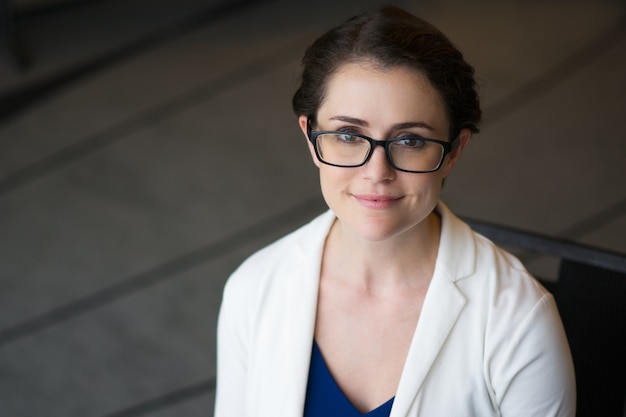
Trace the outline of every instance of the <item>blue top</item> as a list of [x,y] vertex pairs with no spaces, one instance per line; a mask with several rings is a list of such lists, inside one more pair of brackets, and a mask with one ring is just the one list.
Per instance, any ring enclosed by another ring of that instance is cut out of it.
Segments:
[[394,399],[393,397],[385,403],[367,413],[363,414],[356,409],[346,397],[339,387],[328,369],[317,343],[314,340],[310,367],[304,412],[304,417],[328,417],[332,416],[351,417],[389,417]]

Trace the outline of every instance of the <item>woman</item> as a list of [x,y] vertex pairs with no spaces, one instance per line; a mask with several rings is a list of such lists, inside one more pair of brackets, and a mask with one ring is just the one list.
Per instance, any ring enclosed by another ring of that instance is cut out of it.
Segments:
[[218,327],[217,417],[258,416],[538,416],[574,416],[575,400],[573,370],[567,343],[553,298],[527,273],[517,259],[473,232],[438,200],[444,180],[450,174],[477,128],[481,116],[472,68],[443,34],[427,23],[399,9],[388,7],[356,17],[323,35],[305,52],[301,83],[292,103],[320,176],[321,190],[330,210],[298,230],[250,257],[230,278],[225,289]]

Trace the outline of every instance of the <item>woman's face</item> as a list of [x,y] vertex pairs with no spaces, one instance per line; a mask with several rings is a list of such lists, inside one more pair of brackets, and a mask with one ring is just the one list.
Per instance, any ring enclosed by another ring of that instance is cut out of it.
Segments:
[[[414,70],[401,66],[383,69],[366,62],[345,64],[329,79],[326,96],[318,111],[316,130],[346,130],[380,140],[384,140],[412,133],[427,138],[449,141],[449,126],[443,100],[424,75]],[[423,220],[430,215],[438,202],[443,180],[453,168],[470,136],[469,129],[461,132],[460,145],[447,156],[439,170],[431,173],[412,173],[397,171],[388,164],[383,147],[377,146],[367,163],[361,167],[349,168],[334,167],[319,162],[310,143],[311,154],[320,171],[321,190],[326,201],[340,221],[340,225],[364,240],[381,241],[419,231]],[[299,123],[306,136],[307,118],[301,115]]]

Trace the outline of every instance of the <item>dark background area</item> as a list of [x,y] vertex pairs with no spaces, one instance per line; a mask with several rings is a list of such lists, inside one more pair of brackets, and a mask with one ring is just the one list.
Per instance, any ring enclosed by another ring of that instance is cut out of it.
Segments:
[[[215,324],[224,280],[245,256],[323,211],[316,173],[290,107],[298,61],[307,45],[325,29],[379,1],[196,0],[17,0],[4,2],[0,54],[0,416],[118,417],[127,416],[212,416],[215,368]],[[447,180],[443,200],[459,215],[626,253],[626,144],[623,124],[626,117],[626,27],[623,0],[517,1],[391,1],[429,20],[450,36],[477,70],[485,114],[482,132],[474,138],[456,172]],[[555,274],[555,260],[521,253],[533,273],[549,278]]]

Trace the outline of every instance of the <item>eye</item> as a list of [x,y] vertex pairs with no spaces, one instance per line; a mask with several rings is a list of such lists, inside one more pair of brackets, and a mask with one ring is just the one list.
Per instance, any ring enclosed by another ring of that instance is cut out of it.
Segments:
[[346,132],[347,133],[338,133],[336,136],[338,140],[345,142],[354,142],[359,140],[360,138],[350,133]]
[[409,136],[407,137],[398,138],[395,140],[397,145],[407,148],[417,150],[424,148],[426,145],[426,141],[422,138],[418,136]]
[[351,144],[360,143],[365,140],[360,137],[355,135],[357,133],[350,130],[340,130],[332,134],[337,142],[345,144]]

